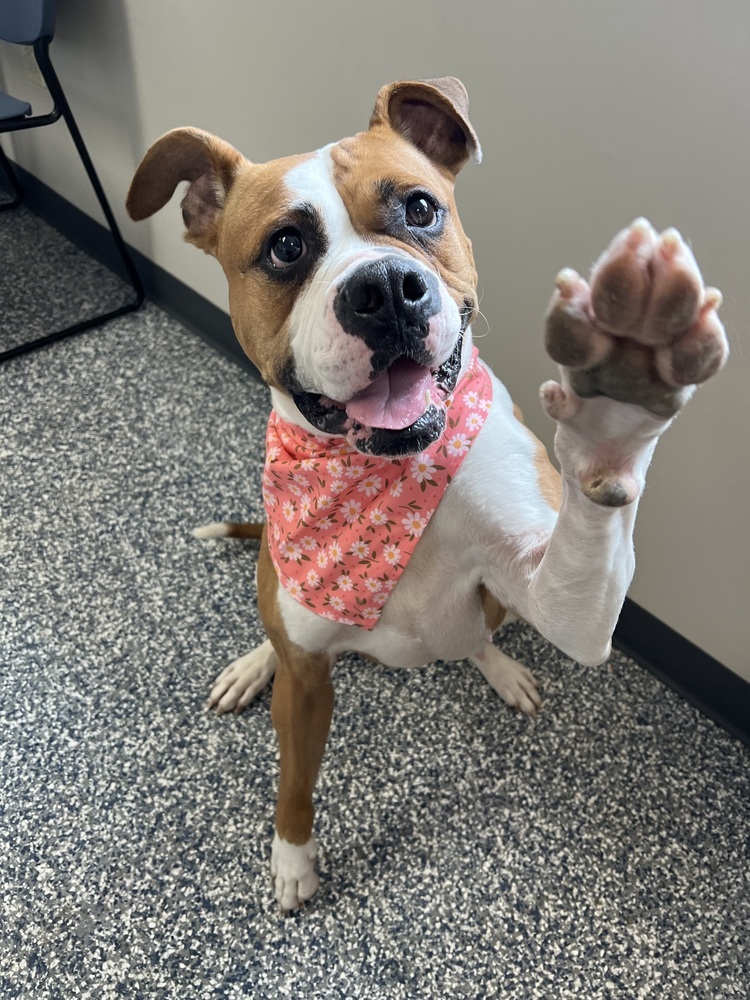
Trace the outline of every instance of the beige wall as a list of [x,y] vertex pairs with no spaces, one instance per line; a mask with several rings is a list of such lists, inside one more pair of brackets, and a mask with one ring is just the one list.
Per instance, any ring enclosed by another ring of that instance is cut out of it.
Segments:
[[[637,602],[740,674],[750,679],[747,627],[750,610],[749,502],[750,356],[748,352],[750,245],[750,5],[733,0],[486,0],[379,0],[287,0],[279,5],[234,0],[61,0],[55,62],[129,241],[203,295],[224,307],[226,290],[217,264],[180,241],[179,212],[175,203],[149,224],[131,225],[121,207],[132,171],[149,142],[172,126],[194,124],[216,132],[257,160],[314,148],[365,126],[377,88],[392,79],[453,74],[463,78],[472,96],[473,119],[485,147],[485,163],[467,168],[458,185],[462,218],[474,241],[490,330],[480,347],[523,408],[532,427],[549,443],[552,428],[535,402],[538,382],[554,373],[540,346],[540,321],[557,269],[568,264],[585,270],[612,234],[637,215],[646,214],[659,228],[674,224],[693,242],[708,281],[721,286],[733,355],[727,370],[698,396],[659,446],[637,528],[638,567],[631,594]],[[19,161],[82,208],[97,212],[62,126],[12,142]],[[27,79],[19,53],[3,45],[0,55],[7,90],[29,93],[41,111],[45,93]]]

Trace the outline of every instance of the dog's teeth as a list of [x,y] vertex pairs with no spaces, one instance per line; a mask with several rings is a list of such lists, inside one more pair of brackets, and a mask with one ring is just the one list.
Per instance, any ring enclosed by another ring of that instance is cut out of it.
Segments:
[[425,406],[428,407],[431,403],[431,394],[429,389],[425,389]]

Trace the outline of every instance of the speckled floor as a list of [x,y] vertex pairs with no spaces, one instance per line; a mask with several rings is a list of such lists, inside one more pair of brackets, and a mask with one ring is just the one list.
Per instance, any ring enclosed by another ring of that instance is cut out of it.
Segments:
[[[277,762],[267,691],[245,715],[216,718],[203,707],[215,673],[262,638],[253,596],[254,544],[195,541],[191,527],[220,517],[258,518],[265,390],[153,306],[142,312],[0,368],[0,992],[2,998],[368,998],[579,998],[746,999],[750,992],[750,757],[747,750],[620,654],[601,670],[580,669],[519,623],[501,631],[497,641],[543,679],[546,705],[536,726],[513,714],[466,664],[436,664],[417,672],[385,671],[349,657],[336,670],[336,715],[317,795],[323,889],[305,911],[283,920],[273,900],[268,868]],[[25,211],[0,218],[0,350],[37,322],[49,329],[55,308],[91,297],[96,268]],[[47,267],[43,295],[9,309],[14,261]]]

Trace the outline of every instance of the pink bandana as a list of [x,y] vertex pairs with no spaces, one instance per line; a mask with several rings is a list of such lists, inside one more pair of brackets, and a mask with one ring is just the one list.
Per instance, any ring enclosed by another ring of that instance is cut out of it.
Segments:
[[447,425],[441,438],[421,454],[397,459],[366,456],[350,446],[344,438],[318,436],[282,419],[274,410],[269,418],[263,489],[270,552],[282,586],[302,605],[331,620],[372,629],[443,495],[484,424],[492,402],[492,379],[474,349],[470,366],[446,401]]

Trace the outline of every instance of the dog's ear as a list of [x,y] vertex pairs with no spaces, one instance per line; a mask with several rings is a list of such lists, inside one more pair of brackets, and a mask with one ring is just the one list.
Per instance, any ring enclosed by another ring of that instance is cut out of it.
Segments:
[[133,220],[139,221],[152,215],[167,203],[181,181],[189,181],[189,186],[181,204],[183,219],[186,229],[185,239],[209,253],[215,254],[218,235],[218,224],[227,195],[238,172],[247,160],[229,144],[206,132],[193,128],[178,128],[167,133],[155,142],[146,153],[133,178],[126,201],[127,212]]
[[470,157],[481,163],[482,154],[481,146],[468,117],[468,94],[461,81],[453,77],[435,79],[398,82],[383,87],[378,95],[369,127],[386,124],[415,145],[433,161],[456,175]]

